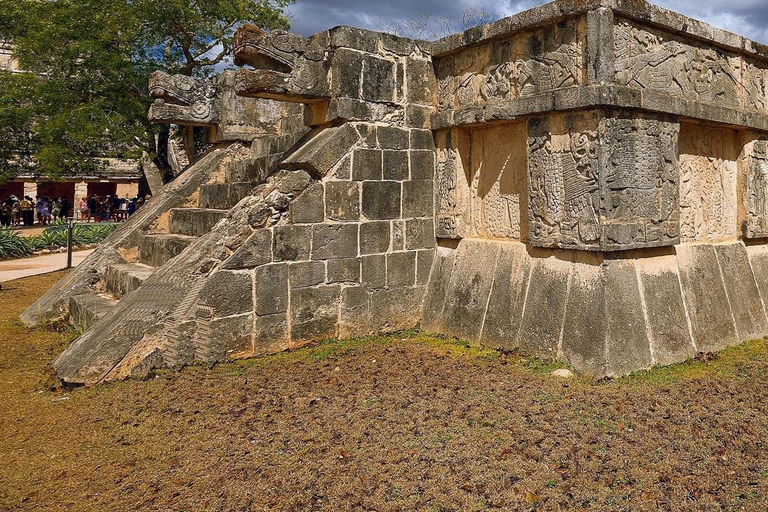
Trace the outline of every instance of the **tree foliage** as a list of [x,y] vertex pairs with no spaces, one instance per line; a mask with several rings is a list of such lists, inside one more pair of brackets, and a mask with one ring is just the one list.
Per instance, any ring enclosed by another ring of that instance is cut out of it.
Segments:
[[100,165],[94,156],[137,157],[143,152],[155,153],[155,134],[160,128],[152,126],[146,117],[150,101],[146,90],[149,74],[156,69],[191,75],[205,75],[226,59],[231,50],[230,38],[238,25],[246,21],[268,29],[287,28],[289,21],[282,10],[293,0],[64,0],[0,0],[0,40],[13,41],[17,58],[24,73],[0,72],[0,129],[11,136],[0,138],[0,180],[34,164],[36,173],[49,176],[86,172]]

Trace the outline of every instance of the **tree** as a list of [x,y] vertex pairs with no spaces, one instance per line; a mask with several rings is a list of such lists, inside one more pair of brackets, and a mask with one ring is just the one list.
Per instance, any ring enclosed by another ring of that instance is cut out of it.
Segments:
[[21,66],[27,73],[19,74],[0,72],[0,130],[13,135],[0,141],[0,171],[7,176],[33,161],[38,174],[53,176],[84,171],[99,165],[96,158],[104,156],[135,158],[145,152],[156,154],[156,135],[168,129],[150,124],[146,115],[151,101],[147,94],[148,76],[156,69],[191,75],[205,75],[225,59],[231,50],[229,39],[238,25],[246,21],[267,29],[286,28],[289,22],[282,11],[292,0],[70,0],[0,0],[0,39],[12,40]]
[[468,8],[462,13],[461,17],[451,16],[435,16],[431,14],[424,14],[418,17],[385,25],[380,29],[399,36],[417,39],[436,40],[458,32],[462,32],[471,28],[489,23],[500,18],[500,14],[482,9]]

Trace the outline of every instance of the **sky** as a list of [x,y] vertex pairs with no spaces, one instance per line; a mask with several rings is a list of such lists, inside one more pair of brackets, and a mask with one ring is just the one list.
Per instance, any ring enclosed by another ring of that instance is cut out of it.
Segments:
[[[288,9],[292,19],[292,32],[308,35],[339,25],[348,25],[375,30],[386,30],[412,19],[418,19],[428,13],[433,19],[443,16],[448,16],[459,21],[466,9],[478,9],[496,13],[501,17],[509,16],[526,9],[547,3],[542,0],[313,0],[296,0],[295,4]],[[656,4],[761,42],[768,44],[768,0],[653,0]]]

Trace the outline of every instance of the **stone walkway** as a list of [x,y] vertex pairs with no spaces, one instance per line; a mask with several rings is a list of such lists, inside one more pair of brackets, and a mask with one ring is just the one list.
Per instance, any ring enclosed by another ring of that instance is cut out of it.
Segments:
[[[56,253],[52,254],[0,262],[0,283],[22,278],[61,270],[66,267],[67,253]],[[94,249],[79,251],[73,253],[73,266],[77,266],[81,262],[94,250]]]

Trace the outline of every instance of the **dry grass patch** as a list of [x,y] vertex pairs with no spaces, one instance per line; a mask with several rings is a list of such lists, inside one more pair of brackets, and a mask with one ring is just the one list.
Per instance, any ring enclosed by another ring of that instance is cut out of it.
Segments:
[[17,510],[484,510],[492,508],[507,510],[764,510],[768,501],[768,458],[764,443],[768,429],[768,345],[763,340],[725,351],[712,361],[688,363],[602,383],[583,378],[564,381],[549,375],[559,364],[469,347],[466,343],[415,333],[328,342],[301,350],[207,369],[200,367],[160,374],[149,381],[132,381],[70,391],[50,389],[45,366],[74,336],[71,332],[27,331],[17,320],[18,314],[63,274],[56,274],[9,283],[0,294],[0,509]]

